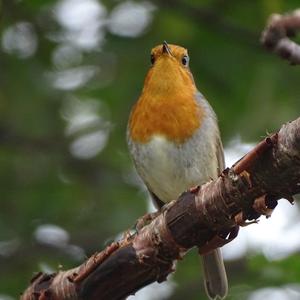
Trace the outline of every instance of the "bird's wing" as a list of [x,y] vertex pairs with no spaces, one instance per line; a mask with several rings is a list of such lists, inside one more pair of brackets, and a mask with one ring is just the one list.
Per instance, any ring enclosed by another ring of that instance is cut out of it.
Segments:
[[225,165],[224,154],[222,142],[220,136],[218,136],[216,143],[216,154],[218,162],[218,166],[219,170],[218,171],[218,175],[225,169]]
[[219,132],[219,130],[217,124],[217,118],[214,111],[209,103],[202,94],[198,91],[196,94],[196,98],[200,106],[203,107],[206,112],[215,120],[216,124],[216,137],[217,135],[216,142],[216,155],[218,162],[218,166],[219,170],[218,171],[218,176],[225,168],[224,155],[223,151],[223,147]]

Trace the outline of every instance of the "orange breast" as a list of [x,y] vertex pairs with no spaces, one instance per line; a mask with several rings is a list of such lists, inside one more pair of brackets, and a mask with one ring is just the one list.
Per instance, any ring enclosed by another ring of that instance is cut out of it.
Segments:
[[144,93],[133,108],[129,122],[129,128],[132,140],[136,142],[144,143],[148,142],[153,135],[163,135],[168,139],[178,144],[182,143],[192,136],[195,131],[200,127],[204,113],[195,98],[194,90],[190,90],[192,91],[183,93],[179,91],[175,92],[171,92],[165,95],[156,94],[156,95]]

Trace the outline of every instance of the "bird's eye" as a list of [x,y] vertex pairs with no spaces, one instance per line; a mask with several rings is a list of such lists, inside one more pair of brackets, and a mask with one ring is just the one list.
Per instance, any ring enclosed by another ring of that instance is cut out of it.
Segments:
[[155,61],[154,53],[153,55],[152,53],[150,58],[151,62],[152,66],[153,65]]
[[182,58],[182,64],[185,66],[187,66],[189,62],[189,58],[188,55],[184,55]]

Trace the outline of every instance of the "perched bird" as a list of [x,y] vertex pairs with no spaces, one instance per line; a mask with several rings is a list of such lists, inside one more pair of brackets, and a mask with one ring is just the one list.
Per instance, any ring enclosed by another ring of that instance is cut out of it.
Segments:
[[[212,108],[203,96],[197,89],[191,72],[189,68],[189,57],[186,49],[176,45],[164,43],[152,49],[151,54],[151,67],[146,77],[141,95],[131,112],[127,130],[127,139],[130,152],[139,175],[147,187],[158,210],[166,203],[179,197],[181,193],[191,188],[204,183],[217,176],[224,168],[224,155],[216,116]],[[220,249],[217,249],[203,256],[204,273],[205,277],[204,281],[207,294],[211,299],[221,299],[226,296],[228,287],[225,269]]]

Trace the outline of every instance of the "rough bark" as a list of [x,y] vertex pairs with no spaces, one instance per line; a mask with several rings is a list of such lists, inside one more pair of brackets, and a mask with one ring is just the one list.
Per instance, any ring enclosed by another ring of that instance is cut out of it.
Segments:
[[114,243],[101,252],[95,254],[80,266],[74,269],[49,275],[39,274],[32,280],[31,284],[21,297],[22,300],[35,299],[55,299],[59,300],[70,299],[123,299],[152,282],[156,281],[161,282],[165,280],[170,273],[174,271],[174,262],[184,256],[188,249],[197,246],[204,253],[233,239],[236,235],[238,226],[254,221],[262,215],[270,216],[272,211],[276,207],[278,199],[285,198],[292,202],[292,196],[300,192],[300,118],[294,121],[283,125],[279,132],[271,135],[262,141],[251,151],[229,169],[224,170],[217,180],[212,181],[190,191],[183,193],[177,200],[170,203],[147,224],[145,216],[140,220],[144,225],[138,233],[133,235],[125,234],[123,239]]

